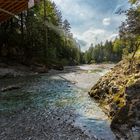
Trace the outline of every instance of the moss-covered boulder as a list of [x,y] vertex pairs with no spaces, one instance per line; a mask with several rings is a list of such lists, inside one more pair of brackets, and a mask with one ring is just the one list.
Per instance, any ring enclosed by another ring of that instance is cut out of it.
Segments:
[[[127,139],[128,137],[134,139],[135,136],[139,138],[140,140],[140,57],[137,57],[134,62],[134,64],[132,68],[128,60],[124,60],[119,63],[109,72],[99,80],[95,86],[93,86],[89,93],[89,95],[95,99],[100,105],[103,109],[106,114],[112,119],[111,127],[114,132],[119,136]],[[137,136],[136,132],[139,132]]]

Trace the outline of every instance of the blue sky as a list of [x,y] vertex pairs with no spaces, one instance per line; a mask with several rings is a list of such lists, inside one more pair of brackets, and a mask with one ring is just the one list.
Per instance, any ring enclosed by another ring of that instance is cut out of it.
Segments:
[[72,28],[71,30],[74,36],[81,45],[82,50],[87,50],[89,47],[91,43],[96,44],[102,41],[103,43],[106,39],[111,40],[115,38],[118,34],[118,28],[121,23],[121,22],[125,20],[125,15],[123,14],[119,15],[115,13],[121,10],[125,10],[129,8],[128,0],[53,0],[61,11],[63,15],[63,17],[67,19],[70,23]]

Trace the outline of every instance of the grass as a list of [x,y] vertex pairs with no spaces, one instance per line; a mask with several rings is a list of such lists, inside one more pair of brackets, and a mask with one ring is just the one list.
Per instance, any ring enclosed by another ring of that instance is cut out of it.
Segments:
[[137,58],[138,57],[140,56],[140,49],[139,49],[136,54]]

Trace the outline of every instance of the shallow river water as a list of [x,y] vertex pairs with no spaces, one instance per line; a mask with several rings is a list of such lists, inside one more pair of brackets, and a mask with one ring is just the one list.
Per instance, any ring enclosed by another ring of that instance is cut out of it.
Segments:
[[21,89],[0,93],[0,140],[18,140],[22,139],[49,140],[68,140],[66,139],[75,140],[96,139],[113,140],[115,139],[114,135],[110,128],[110,122],[107,117],[98,106],[98,104],[92,99],[88,96],[88,90],[96,83],[98,79],[108,71],[112,65],[102,67],[95,65],[91,66],[71,67],[66,67],[63,72],[53,71],[47,74],[14,78],[4,79],[0,80],[0,84],[1,88],[10,85],[20,85]]

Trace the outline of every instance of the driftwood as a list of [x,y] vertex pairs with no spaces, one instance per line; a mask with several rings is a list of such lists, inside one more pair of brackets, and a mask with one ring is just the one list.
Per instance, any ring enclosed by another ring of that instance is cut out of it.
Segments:
[[64,68],[63,65],[54,65],[56,64],[52,65],[52,69],[59,70],[61,71],[65,69]]
[[13,90],[20,89],[20,86],[15,85],[11,85],[7,87],[1,89],[1,92],[4,92]]
[[47,73],[48,71],[48,69],[45,65],[41,66],[42,65],[38,66],[32,65],[30,69],[35,72],[40,73]]

